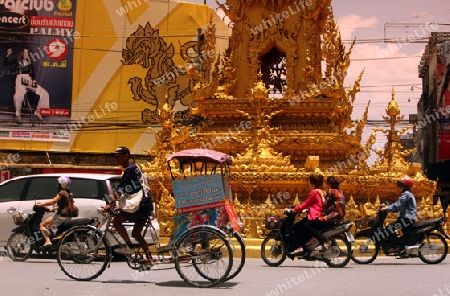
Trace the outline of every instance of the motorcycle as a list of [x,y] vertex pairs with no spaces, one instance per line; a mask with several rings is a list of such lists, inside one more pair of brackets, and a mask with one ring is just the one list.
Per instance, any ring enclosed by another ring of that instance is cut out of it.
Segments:
[[355,247],[352,254],[352,260],[357,263],[362,264],[368,264],[373,262],[381,251],[388,256],[393,256],[398,259],[413,258],[419,257],[424,263],[431,264],[437,264],[443,261],[446,257],[448,250],[448,245],[445,238],[450,239],[450,238],[443,228],[446,222],[444,217],[423,221],[413,223],[408,234],[398,237],[395,233],[395,229],[384,227],[384,222],[389,212],[378,210],[375,219],[371,218],[367,220],[367,227],[355,233]]
[[334,226],[322,230],[322,234],[330,243],[328,248],[324,251],[316,251],[315,248],[320,244],[315,237],[306,243],[305,252],[295,255],[290,254],[289,246],[290,236],[290,231],[295,221],[296,213],[286,213],[286,217],[280,219],[276,217],[266,217],[266,229],[272,230],[263,241],[261,247],[261,256],[265,263],[270,266],[278,266],[282,264],[288,256],[292,261],[296,258],[311,261],[319,260],[324,262],[330,267],[345,267],[350,260],[351,256],[351,245],[354,240],[350,230],[353,224],[349,222],[338,223]]
[[17,227],[12,230],[12,233],[7,242],[6,250],[9,257],[14,261],[25,261],[30,257],[33,251],[38,254],[43,255],[52,255],[56,254],[59,240],[66,231],[75,226],[86,225],[95,225],[99,222],[97,218],[72,218],[71,221],[66,222],[57,227],[50,228],[49,231],[52,245],[43,249],[42,247],[45,241],[44,237],[40,230],[40,224],[45,214],[51,211],[49,208],[43,207],[39,207],[35,205],[33,208],[34,213],[17,212],[13,213],[13,219]]

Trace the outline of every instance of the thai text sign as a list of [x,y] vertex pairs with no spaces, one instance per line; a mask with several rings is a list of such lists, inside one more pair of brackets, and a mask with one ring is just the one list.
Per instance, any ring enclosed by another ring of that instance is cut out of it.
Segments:
[[172,181],[175,203],[175,209],[179,209],[183,212],[193,211],[216,207],[224,203],[225,195],[221,177],[218,173],[214,175],[202,176],[186,179]]

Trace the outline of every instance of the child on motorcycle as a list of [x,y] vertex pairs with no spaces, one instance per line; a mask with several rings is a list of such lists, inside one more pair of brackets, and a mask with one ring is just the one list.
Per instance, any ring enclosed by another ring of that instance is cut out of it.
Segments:
[[317,219],[321,214],[323,210],[323,206],[325,193],[324,191],[320,189],[323,184],[324,177],[319,174],[311,174],[309,178],[309,185],[311,190],[306,200],[301,204],[294,207],[294,209],[285,209],[285,212],[301,212],[306,209],[309,210],[307,217],[296,223],[292,227],[291,232],[292,236],[290,249],[296,249],[289,254],[293,255],[298,255],[304,252],[303,248],[306,243],[312,235],[309,230],[303,226],[308,221],[312,221]]
[[344,220],[345,212],[345,199],[343,193],[339,190],[339,186],[340,182],[333,176],[328,176],[326,182],[328,189],[325,204],[324,202],[323,210],[322,214],[315,220],[310,220],[306,222],[304,226],[319,242],[319,246],[314,250],[319,251],[324,251],[327,249],[327,245],[325,244],[326,238],[322,234],[321,230],[328,228]]

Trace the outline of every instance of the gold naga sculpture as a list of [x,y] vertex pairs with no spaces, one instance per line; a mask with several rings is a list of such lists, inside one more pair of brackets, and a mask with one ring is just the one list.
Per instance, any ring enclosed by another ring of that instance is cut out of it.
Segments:
[[[415,180],[413,192],[417,199],[430,201],[437,184],[423,176],[419,164],[409,163],[404,158],[412,152],[404,149],[398,139],[405,130],[398,130],[397,126],[402,117],[393,93],[384,118],[390,129],[375,128],[364,146],[361,142],[363,130],[367,122],[369,103],[361,120],[352,121],[353,104],[360,87],[363,71],[350,87],[345,87],[345,75],[351,61],[350,56],[354,41],[347,52],[334,19],[330,0],[311,0],[309,5],[299,6],[297,1],[289,0],[229,0],[218,3],[232,23],[228,49],[201,64],[188,63],[185,70],[191,81],[193,99],[189,109],[191,114],[203,118],[203,123],[190,131],[174,123],[172,99],[166,97],[166,103],[157,108],[162,131],[153,130],[157,138],[156,147],[149,151],[155,160],[142,166],[149,178],[164,236],[173,228],[171,207],[173,203],[170,174],[167,169],[166,159],[169,154],[183,149],[200,148],[214,149],[231,155],[233,159],[230,175],[235,207],[244,224],[244,236],[257,238],[265,234],[263,219],[265,215],[280,215],[286,206],[299,204],[309,193],[308,178],[313,171],[327,176],[335,175],[344,180],[340,187],[347,198],[347,217],[355,221],[374,214],[376,208],[385,201],[392,202],[399,198],[395,181],[407,174]],[[211,20],[204,33],[203,50],[215,52],[215,27]],[[386,144],[383,151],[375,151],[378,157],[374,164],[367,163],[378,132],[386,134]],[[421,212],[432,211],[432,216],[440,215],[439,206],[420,205]]]

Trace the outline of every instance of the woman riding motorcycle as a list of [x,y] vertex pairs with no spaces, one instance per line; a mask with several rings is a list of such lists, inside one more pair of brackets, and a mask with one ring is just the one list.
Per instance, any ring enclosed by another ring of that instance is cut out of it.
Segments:
[[339,190],[339,186],[340,182],[333,176],[328,176],[326,182],[328,188],[327,193],[326,200],[323,207],[323,211],[321,215],[315,220],[310,220],[306,222],[304,226],[314,237],[318,239],[320,245],[314,250],[319,251],[323,251],[327,249],[327,245],[325,243],[326,239],[322,234],[321,230],[334,226],[335,224],[343,221],[345,214],[345,199],[343,193]]
[[291,243],[290,250],[295,250],[289,254],[293,255],[297,255],[303,253],[306,242],[309,240],[312,234],[309,229],[305,228],[305,222],[315,220],[322,214],[325,192],[320,189],[323,184],[324,176],[317,174],[312,174],[309,178],[309,185],[311,190],[306,200],[301,204],[294,207],[294,209],[285,209],[285,212],[301,212],[306,209],[308,209],[308,215],[300,221],[294,224],[291,231],[292,238]]
[[58,185],[58,192],[52,200],[42,203],[35,205],[41,207],[49,206],[57,204],[57,212],[52,216],[41,222],[40,229],[45,239],[45,244],[40,248],[46,248],[52,246],[49,235],[50,235],[49,230],[52,227],[57,227],[63,223],[71,220],[71,213],[73,209],[73,199],[72,195],[69,190],[71,182],[70,178],[66,176],[62,176],[57,179]]

